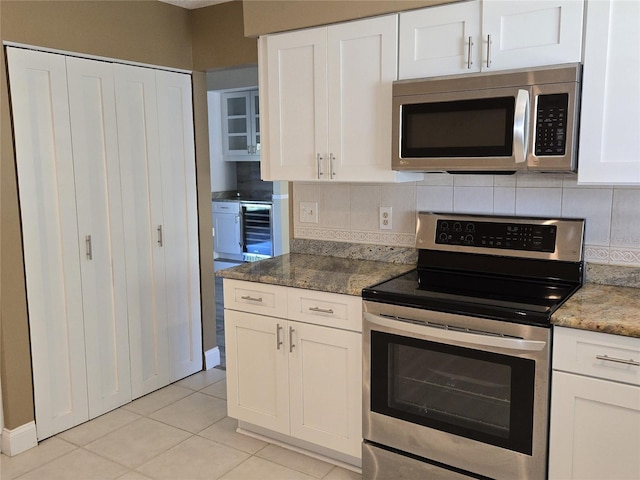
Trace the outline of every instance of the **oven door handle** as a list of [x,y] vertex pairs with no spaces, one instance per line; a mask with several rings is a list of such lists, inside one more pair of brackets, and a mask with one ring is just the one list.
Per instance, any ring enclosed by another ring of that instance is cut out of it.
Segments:
[[364,319],[372,324],[404,332],[416,334],[450,342],[456,344],[463,344],[490,347],[495,347],[513,350],[524,351],[542,351],[548,343],[544,341],[528,340],[518,338],[497,336],[488,333],[463,331],[454,330],[415,323],[397,318],[392,319],[372,314],[368,312],[364,312]]

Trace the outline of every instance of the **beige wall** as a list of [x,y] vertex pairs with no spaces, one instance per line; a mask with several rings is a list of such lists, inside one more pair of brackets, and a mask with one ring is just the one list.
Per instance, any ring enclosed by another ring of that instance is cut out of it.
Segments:
[[[155,1],[20,1],[0,0],[0,32],[2,40],[62,50],[188,70],[192,69],[191,18],[188,10]],[[0,260],[2,267],[0,274],[0,288],[2,299],[0,310],[0,366],[5,426],[11,430],[34,419],[32,380],[20,225],[15,167],[4,57],[3,53],[0,65],[0,122],[1,126],[0,149]],[[206,107],[203,115],[204,75],[195,74],[194,79],[194,96],[199,102],[194,112],[197,132],[196,159],[198,185],[206,185],[206,195],[199,195],[200,239],[200,247],[204,258],[209,258],[212,251],[208,142],[203,142],[202,132],[207,130]],[[203,322],[215,331],[214,283],[212,262],[203,262],[201,272],[203,304]]]
[[191,24],[193,43],[193,64],[195,70],[206,70],[252,64],[257,64],[257,39],[245,38],[243,28],[243,3],[239,0],[203,8],[191,10]]
[[299,0],[244,0],[244,32],[247,37],[255,37],[265,34],[339,22],[372,16],[408,10],[445,3],[450,3],[457,0],[372,0],[343,1]]

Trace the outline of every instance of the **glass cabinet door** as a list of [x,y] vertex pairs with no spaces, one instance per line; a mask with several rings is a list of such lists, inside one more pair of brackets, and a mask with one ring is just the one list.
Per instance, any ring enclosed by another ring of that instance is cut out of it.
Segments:
[[259,131],[258,90],[230,92],[222,93],[222,117],[224,152],[225,156],[245,157],[259,155]]

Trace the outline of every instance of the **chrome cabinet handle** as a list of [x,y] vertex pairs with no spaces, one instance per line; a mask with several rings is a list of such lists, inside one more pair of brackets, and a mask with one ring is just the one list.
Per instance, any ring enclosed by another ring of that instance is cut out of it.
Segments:
[[245,295],[247,296],[241,296],[241,299],[244,300],[258,302],[262,303],[263,301],[262,297],[252,297],[249,295]]
[[86,256],[88,260],[92,260],[92,242],[91,235],[86,235],[85,237],[86,251]]
[[612,357],[610,357],[607,355],[596,355],[596,359],[606,361],[617,363],[634,366],[639,366],[640,368],[640,362],[630,359],[629,360]]
[[325,309],[318,307],[309,307],[308,309],[309,311],[323,313],[332,314],[334,313],[333,309]]
[[472,46],[474,45],[472,40],[472,36],[468,36],[468,51],[467,68],[470,69],[473,63],[472,60]]
[[334,178],[336,174],[334,169],[335,157],[331,152],[330,155],[330,176],[332,180]]
[[322,167],[323,159],[322,155],[318,153],[317,156],[317,177],[319,180],[323,176],[323,172]]
[[280,350],[280,348],[283,343],[280,337],[280,333],[283,327],[278,323],[276,329],[276,342],[277,350]]
[[491,36],[489,33],[487,36],[487,57],[486,64],[487,68],[490,68],[491,62],[492,64],[491,57]]
[[293,342],[293,332],[295,331],[293,327],[290,326],[289,329],[289,353],[292,353],[294,346],[295,346]]
[[163,245],[163,229],[162,225],[159,225],[157,228],[157,242],[160,247],[164,246]]

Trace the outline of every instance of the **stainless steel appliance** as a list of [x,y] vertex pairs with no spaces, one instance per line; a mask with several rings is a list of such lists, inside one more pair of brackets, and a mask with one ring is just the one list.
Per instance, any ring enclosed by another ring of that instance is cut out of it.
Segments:
[[513,173],[517,171],[575,172],[577,168],[577,146],[580,97],[581,69],[579,63],[534,69],[397,81],[393,83],[392,151],[392,166],[393,170],[468,172],[498,172]]
[[584,221],[579,219],[552,219],[419,213],[416,243],[419,250],[417,269],[411,272],[363,290],[364,319],[363,324],[364,383],[363,396],[363,479],[439,479],[488,478],[500,480],[546,479],[547,460],[551,338],[550,315],[581,286],[583,275],[582,253]]
[[244,261],[256,261],[274,256],[273,255],[272,203],[264,202],[240,202],[241,212],[241,223],[242,255]]

